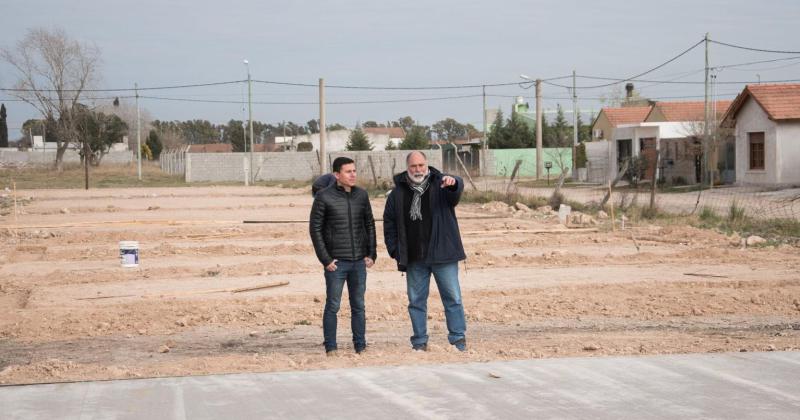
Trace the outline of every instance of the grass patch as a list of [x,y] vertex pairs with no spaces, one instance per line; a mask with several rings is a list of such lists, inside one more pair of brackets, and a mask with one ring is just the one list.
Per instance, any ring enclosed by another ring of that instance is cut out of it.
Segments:
[[544,198],[536,196],[524,196],[518,193],[506,193],[494,191],[476,191],[470,190],[463,193],[460,201],[468,203],[477,203],[481,204],[495,201],[499,201],[512,206],[516,203],[519,202],[524,204],[531,208],[537,208],[543,206],[548,205],[548,200]]
[[704,207],[695,220],[690,220],[690,224],[701,228],[712,229],[727,234],[736,233],[744,237],[755,235],[765,238],[772,244],[788,243],[793,244],[800,244],[800,221],[793,219],[757,219],[746,214],[745,209],[741,207],[734,201],[728,209],[728,214],[723,216],[718,214],[708,207]]
[[[546,179],[542,180],[521,180],[516,182],[517,187],[541,188],[554,187],[558,184],[558,175],[550,178],[549,184]],[[576,182],[568,178],[567,178],[561,188],[568,187],[577,187],[585,184]]]

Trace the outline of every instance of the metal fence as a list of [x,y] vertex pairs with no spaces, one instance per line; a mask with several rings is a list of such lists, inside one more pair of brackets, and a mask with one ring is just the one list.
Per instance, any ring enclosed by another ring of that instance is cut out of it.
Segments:
[[184,175],[186,168],[186,156],[189,146],[181,146],[181,147],[169,150],[162,151],[160,155],[159,160],[161,170],[171,175]]

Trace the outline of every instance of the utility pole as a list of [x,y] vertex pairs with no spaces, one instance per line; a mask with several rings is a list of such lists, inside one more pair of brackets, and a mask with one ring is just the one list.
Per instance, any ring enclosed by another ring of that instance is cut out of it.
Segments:
[[703,143],[703,160],[702,177],[701,182],[705,183],[710,180],[709,173],[710,172],[709,165],[710,160],[709,157],[710,150],[709,145],[709,33],[706,33],[704,38],[705,44],[705,68],[704,91],[704,114]]
[[253,184],[255,181],[254,160],[253,156],[254,150],[254,136],[252,114],[252,102],[251,75],[249,69],[249,65],[247,60],[244,61],[247,66],[248,88],[248,112],[250,143],[250,166],[249,164],[250,172],[250,179]]
[[537,180],[541,179],[541,175],[543,171],[543,159],[542,130],[543,119],[542,104],[541,79],[536,79],[535,87],[536,95],[536,169],[536,176]]
[[[137,158],[138,176],[138,180],[142,182],[142,172],[141,149],[141,140],[140,113],[138,89],[138,83],[135,83],[135,97],[137,112]],[[88,176],[87,178],[87,190],[88,188]]]
[[486,100],[486,96],[485,85],[482,86],[483,108],[483,151],[481,157],[481,176],[486,176],[487,169],[486,167],[486,163],[488,156],[488,125],[486,112],[487,112]]
[[573,69],[572,81],[573,107],[573,137],[572,160],[572,174],[573,180],[576,180],[577,170],[576,166],[577,162],[577,157],[576,155],[578,143],[578,125],[577,127],[578,115],[577,97],[576,88],[576,73]]
[[320,163],[320,175],[327,173],[326,137],[326,128],[325,107],[324,84],[324,79],[319,77],[319,103],[320,125],[320,139],[319,143]]

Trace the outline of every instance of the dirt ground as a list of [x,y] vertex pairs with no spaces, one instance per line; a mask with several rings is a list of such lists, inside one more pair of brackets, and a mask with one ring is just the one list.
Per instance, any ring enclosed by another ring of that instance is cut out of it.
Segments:
[[[406,309],[405,281],[382,247],[382,223],[378,223],[379,258],[369,273],[366,301],[368,351],[362,355],[353,354],[346,303],[339,314],[339,357],[324,356],[321,325],[325,282],[309,241],[306,222],[311,203],[309,190],[259,187],[197,187],[180,188],[19,191],[22,215],[0,217],[0,383],[9,384],[201,374],[322,369],[358,366],[422,364],[556,357],[783,350],[800,350],[800,251],[792,246],[742,248],[740,239],[685,226],[643,225],[612,232],[608,221],[582,229],[565,229],[550,212],[510,212],[501,205],[462,204],[457,208],[468,260],[459,266],[468,324],[468,352],[460,353],[447,344],[442,306],[433,286],[429,306],[430,352],[412,352],[409,343],[411,330]],[[120,267],[118,241],[139,240],[142,260],[138,268]],[[236,292],[232,290],[281,282],[289,285]],[[382,214],[384,199],[372,201],[377,218]],[[284,223],[248,224],[245,219]]]

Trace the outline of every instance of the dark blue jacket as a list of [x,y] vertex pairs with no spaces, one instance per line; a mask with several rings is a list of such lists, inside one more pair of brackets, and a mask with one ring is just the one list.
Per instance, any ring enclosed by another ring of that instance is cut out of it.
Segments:
[[335,177],[332,173],[328,173],[322,175],[315,180],[312,184],[312,197],[316,197],[317,193],[322,190],[326,188],[336,184],[337,181]]
[[[460,261],[466,259],[455,212],[455,208],[459,201],[464,187],[463,180],[459,177],[453,176],[457,182],[455,186],[451,187],[441,188],[443,173],[430,166],[430,181],[429,194],[431,214],[431,232],[427,255],[425,262],[429,264],[436,264]],[[408,264],[408,248],[403,209],[403,199],[405,194],[413,194],[408,186],[406,171],[394,176],[395,187],[387,197],[383,218],[384,239],[387,250],[390,256],[397,261],[399,271],[405,271]]]

